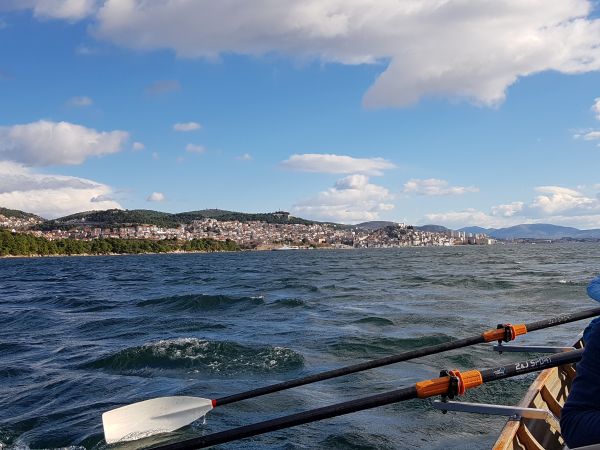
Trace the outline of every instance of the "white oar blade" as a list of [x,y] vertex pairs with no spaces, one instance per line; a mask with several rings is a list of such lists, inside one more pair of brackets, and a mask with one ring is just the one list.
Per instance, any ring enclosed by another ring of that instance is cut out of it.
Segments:
[[105,438],[108,444],[117,442],[134,440],[160,433],[173,431],[188,425],[206,414],[213,408],[212,400],[205,398],[175,396],[156,398],[128,405],[105,412],[102,416]]

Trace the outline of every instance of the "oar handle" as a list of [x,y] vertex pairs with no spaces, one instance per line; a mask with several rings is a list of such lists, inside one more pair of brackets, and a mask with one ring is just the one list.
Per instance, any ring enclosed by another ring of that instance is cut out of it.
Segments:
[[237,440],[291,427],[403,401],[416,398],[426,398],[438,395],[444,395],[450,393],[452,377],[456,377],[460,379],[459,393],[463,393],[467,389],[475,387],[484,383],[542,370],[548,368],[576,362],[582,357],[583,349],[542,357],[498,367],[493,369],[473,370],[466,372],[451,371],[451,375],[429,380],[421,381],[410,387],[332,405],[261,422],[171,444],[153,447],[149,450],[188,450],[207,447]]

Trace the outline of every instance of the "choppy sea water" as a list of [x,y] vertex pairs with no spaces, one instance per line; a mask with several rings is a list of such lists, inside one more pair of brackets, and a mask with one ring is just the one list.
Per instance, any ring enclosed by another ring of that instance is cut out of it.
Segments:
[[[73,447],[104,450],[100,414],[108,409],[157,396],[186,395],[216,398],[256,387],[460,337],[471,336],[504,321],[527,322],[596,306],[585,294],[586,283],[600,271],[599,244],[509,245],[505,246],[304,251],[16,259],[0,259],[0,449],[29,449]],[[440,414],[428,401],[415,400],[265,435],[218,447],[230,449],[297,449],[324,448],[347,449],[484,449],[492,445],[506,419],[457,413]],[[390,366],[217,408],[202,421],[173,434],[170,439],[181,439],[398,388],[438,375],[440,368],[481,368],[505,364],[524,356],[494,354],[486,344]],[[516,404],[533,378],[529,376],[502,381],[475,389],[465,397],[473,401]],[[519,342],[562,345],[573,342],[587,321],[524,335]],[[144,442],[119,447],[133,450]]]

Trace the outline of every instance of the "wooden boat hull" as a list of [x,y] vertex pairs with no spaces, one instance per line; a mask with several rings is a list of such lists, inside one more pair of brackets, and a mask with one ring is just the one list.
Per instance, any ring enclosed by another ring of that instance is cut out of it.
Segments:
[[[561,450],[565,448],[565,444],[560,432],[560,426],[557,420],[552,419],[546,420],[524,419],[508,421],[495,444],[492,450]],[[575,374],[574,365],[567,365],[545,370],[539,374],[526,393],[519,406],[524,407],[545,409],[551,412],[559,420],[561,411],[570,391]],[[583,343],[580,339],[574,346],[582,349]]]

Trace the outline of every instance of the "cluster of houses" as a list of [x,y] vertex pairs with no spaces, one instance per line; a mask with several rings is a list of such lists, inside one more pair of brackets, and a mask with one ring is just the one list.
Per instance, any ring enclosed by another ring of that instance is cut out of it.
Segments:
[[0,213],[0,228],[8,229],[14,231],[22,230],[27,229],[35,225],[40,224],[41,220],[32,216],[23,218],[17,217],[8,217]]

